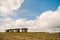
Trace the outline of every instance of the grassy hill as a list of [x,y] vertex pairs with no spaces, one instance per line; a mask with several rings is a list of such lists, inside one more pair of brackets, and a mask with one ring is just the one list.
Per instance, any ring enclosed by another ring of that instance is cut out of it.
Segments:
[[29,33],[0,33],[0,40],[60,40],[60,34],[56,33],[50,33],[38,32],[33,32]]

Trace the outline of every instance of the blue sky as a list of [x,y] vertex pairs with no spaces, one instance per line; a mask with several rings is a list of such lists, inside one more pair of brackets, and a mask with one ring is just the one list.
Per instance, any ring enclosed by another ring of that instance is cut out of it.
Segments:
[[57,8],[60,4],[60,0],[24,0],[24,1],[20,9],[17,10],[17,14],[18,18],[22,18],[31,19],[35,19],[37,17],[35,16],[40,16],[40,14],[44,12],[49,10],[53,10],[53,11],[57,9]]

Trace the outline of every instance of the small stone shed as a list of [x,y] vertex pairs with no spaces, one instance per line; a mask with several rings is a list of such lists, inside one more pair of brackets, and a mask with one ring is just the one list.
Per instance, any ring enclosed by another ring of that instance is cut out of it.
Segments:
[[27,32],[28,29],[26,28],[21,28],[22,32]]
[[20,29],[14,29],[14,32],[20,32]]

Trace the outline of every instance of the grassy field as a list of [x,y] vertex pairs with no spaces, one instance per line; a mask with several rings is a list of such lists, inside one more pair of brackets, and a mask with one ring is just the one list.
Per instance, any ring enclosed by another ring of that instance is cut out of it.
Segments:
[[38,32],[32,32],[28,33],[0,33],[0,40],[60,40],[60,34],[56,33],[50,33]]

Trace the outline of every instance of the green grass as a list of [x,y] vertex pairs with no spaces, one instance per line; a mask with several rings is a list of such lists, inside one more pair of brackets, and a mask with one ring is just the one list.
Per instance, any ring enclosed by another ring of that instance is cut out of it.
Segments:
[[60,34],[56,33],[50,33],[38,32],[31,32],[27,33],[0,33],[0,40],[60,40]]

